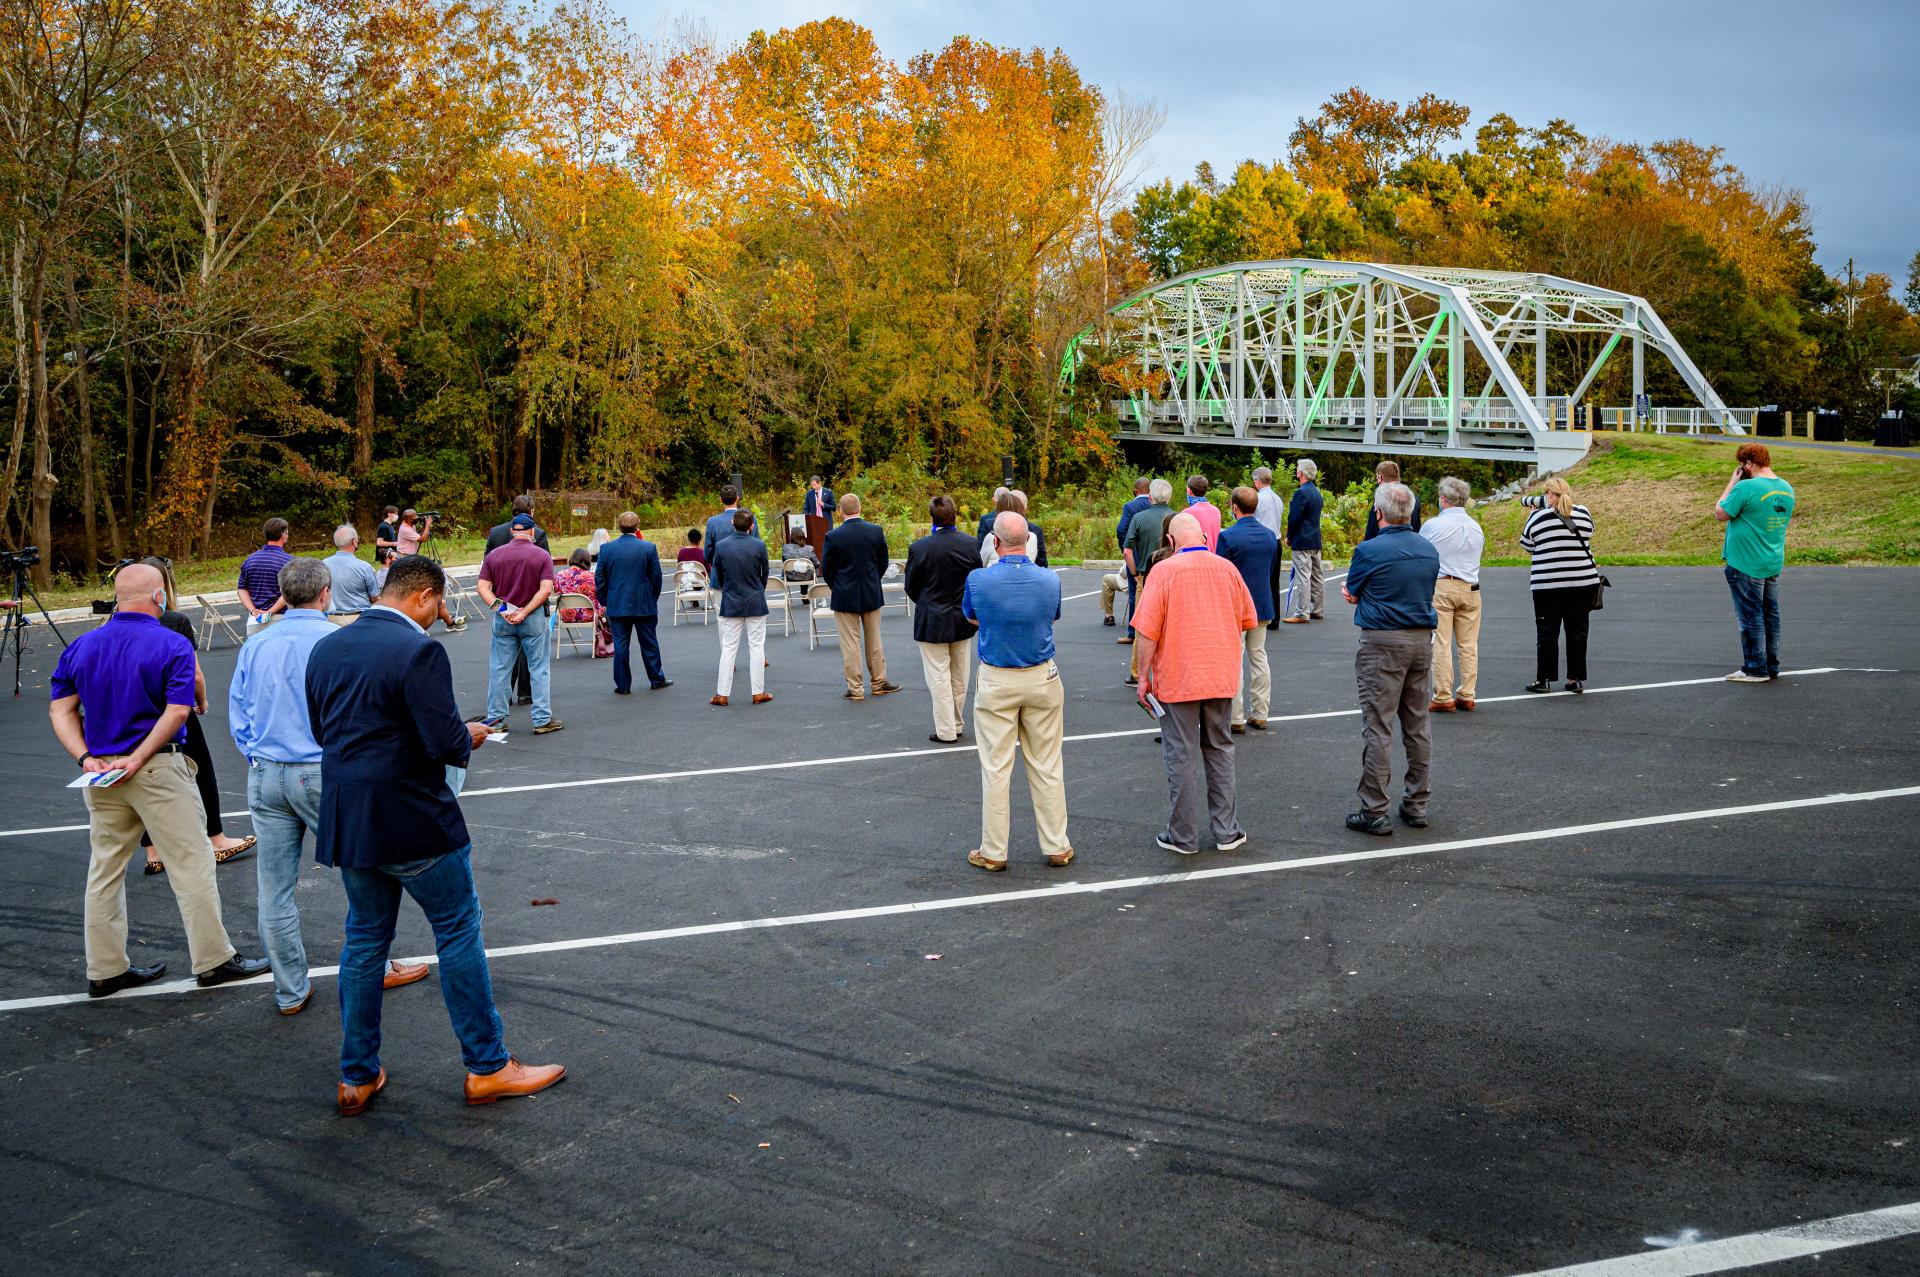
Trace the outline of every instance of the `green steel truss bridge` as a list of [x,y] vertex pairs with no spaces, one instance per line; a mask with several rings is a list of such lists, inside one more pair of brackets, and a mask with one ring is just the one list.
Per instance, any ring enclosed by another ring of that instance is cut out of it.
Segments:
[[[1061,375],[1070,380],[1096,349],[1105,349],[1105,382],[1125,396],[1111,401],[1126,439],[1527,460],[1550,472],[1585,456],[1591,436],[1576,408],[1621,346],[1631,361],[1634,406],[1598,409],[1602,423],[1662,431],[1749,433],[1754,410],[1727,408],[1646,300],[1632,295],[1543,274],[1287,258],[1198,270],[1152,286],[1121,302],[1069,343]],[[1666,358],[1696,402],[1694,406],[1651,408],[1644,395],[1647,352]]]

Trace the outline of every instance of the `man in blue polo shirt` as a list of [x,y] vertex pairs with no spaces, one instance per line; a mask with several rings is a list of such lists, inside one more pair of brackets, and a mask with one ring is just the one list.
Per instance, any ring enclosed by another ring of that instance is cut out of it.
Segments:
[[120,780],[86,789],[91,849],[85,898],[84,925],[89,996],[102,997],[163,976],[166,965],[132,966],[128,959],[124,878],[144,828],[163,858],[187,935],[192,966],[203,987],[257,975],[269,966],[264,959],[247,959],[235,952],[222,922],[213,854],[192,764],[182,751],[186,722],[195,705],[195,657],[191,643],[158,623],[167,595],[159,570],[138,562],[121,569],[116,578],[116,612],[102,628],[83,634],[65,649],[52,676],[50,716],[57,739],[87,773],[121,772]]
[[[229,694],[229,727],[236,747],[248,763],[248,806],[258,840],[257,869],[259,930],[274,974],[276,1004],[282,1016],[303,1012],[313,995],[295,895],[306,832],[318,830],[322,783],[321,750],[312,733],[305,695],[305,671],[314,646],[337,628],[326,618],[331,604],[331,570],[326,562],[293,558],[281,572],[277,589],[287,605],[280,621],[241,648]],[[384,984],[387,989],[426,978],[429,965],[389,962]]]
[[263,526],[264,545],[243,561],[237,582],[236,595],[249,617],[248,627],[264,625],[276,619],[286,606],[278,591],[278,573],[293,557],[286,548],[290,528],[286,520],[276,517],[267,520]]
[[1028,524],[1022,515],[1008,510],[997,514],[992,529],[1001,550],[993,566],[969,574],[962,596],[962,615],[979,626],[978,652],[981,663],[974,702],[974,719],[982,776],[983,801],[981,846],[967,855],[968,863],[987,871],[1006,870],[1008,862],[1010,778],[1016,742],[1023,757],[1042,850],[1050,867],[1065,867],[1075,856],[1068,839],[1063,769],[1064,691],[1054,659],[1053,623],[1060,617],[1061,589],[1058,575],[1033,563],[1027,556]]
[[1426,828],[1431,744],[1429,709],[1432,671],[1432,636],[1438,620],[1432,604],[1439,568],[1438,550],[1409,526],[1415,507],[1415,496],[1405,484],[1387,481],[1376,490],[1374,509],[1380,524],[1379,535],[1355,547],[1342,594],[1356,606],[1355,621],[1362,631],[1355,667],[1363,727],[1363,771],[1358,789],[1360,809],[1347,816],[1348,829],[1386,837],[1394,832],[1387,810],[1391,773],[1393,723],[1397,717],[1407,758],[1404,794],[1398,810],[1401,820],[1412,828]]

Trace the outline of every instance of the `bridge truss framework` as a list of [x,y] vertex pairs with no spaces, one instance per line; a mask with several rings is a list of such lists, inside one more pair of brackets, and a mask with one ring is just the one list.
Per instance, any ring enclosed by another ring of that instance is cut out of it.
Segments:
[[[1116,305],[1069,344],[1061,375],[1072,378],[1097,347],[1112,355],[1125,397],[1111,402],[1124,438],[1530,460],[1545,470],[1560,470],[1586,454],[1591,435],[1575,426],[1577,408],[1620,345],[1628,346],[1636,417],[1650,428],[1747,433],[1753,410],[1728,409],[1644,298],[1543,274],[1287,258],[1197,270],[1147,288]],[[1644,398],[1647,351],[1666,358],[1699,406],[1651,409]],[[1599,352],[1588,359],[1577,342],[1551,342],[1555,334],[1591,334]]]

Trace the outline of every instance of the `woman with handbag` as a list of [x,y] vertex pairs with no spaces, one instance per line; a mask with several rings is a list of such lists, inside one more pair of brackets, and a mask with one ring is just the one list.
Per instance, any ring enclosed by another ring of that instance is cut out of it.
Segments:
[[1522,504],[1533,509],[1522,530],[1519,545],[1531,555],[1531,591],[1536,624],[1536,680],[1525,688],[1530,693],[1549,693],[1557,676],[1561,630],[1565,631],[1568,679],[1565,691],[1582,694],[1587,676],[1587,645],[1590,613],[1598,608],[1599,593],[1605,582],[1589,549],[1595,526],[1587,507],[1574,504],[1567,481],[1557,476],[1547,479],[1542,494],[1522,497]]

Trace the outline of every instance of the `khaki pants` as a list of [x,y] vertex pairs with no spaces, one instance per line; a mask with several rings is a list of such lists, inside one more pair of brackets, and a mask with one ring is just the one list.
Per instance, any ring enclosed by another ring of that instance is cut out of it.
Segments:
[[125,875],[145,829],[167,869],[165,878],[174,895],[186,933],[192,969],[196,975],[218,967],[235,953],[222,923],[213,849],[206,831],[206,817],[195,782],[196,768],[182,753],[160,753],[132,777],[113,787],[83,790],[90,815],[90,855],[83,917],[88,979],[105,981],[128,970]]
[[[1243,646],[1247,656],[1250,678],[1243,678],[1237,686],[1231,702],[1231,720],[1234,725],[1244,725],[1249,718],[1263,720],[1267,718],[1270,705],[1271,676],[1266,644],[1267,627],[1263,623],[1242,634]],[[1248,685],[1250,681],[1251,687],[1251,706],[1247,704]]]
[[982,829],[979,851],[985,859],[1003,862],[1008,859],[1010,784],[1016,741],[1023,756],[1042,854],[1057,855],[1069,851],[1062,753],[1064,722],[1064,690],[1055,664],[1050,661],[1039,666],[1012,669],[981,665],[973,710],[982,778]]
[[1458,698],[1467,701],[1476,701],[1477,683],[1478,641],[1482,610],[1482,595],[1467,583],[1453,578],[1442,578],[1437,581],[1433,604],[1437,617],[1433,657],[1433,700],[1439,703],[1450,703],[1456,698],[1452,649],[1457,644],[1459,656]]
[[917,643],[932,703],[935,735],[952,742],[964,729],[964,706],[975,641],[970,639],[949,643]]
[[857,696],[863,694],[862,655],[864,646],[865,668],[876,688],[887,681],[885,661],[880,632],[881,610],[876,610],[864,613],[836,612],[835,617],[847,690]]
[[1103,615],[1112,618],[1115,614],[1115,602],[1118,594],[1127,590],[1129,584],[1124,574],[1117,572],[1110,572],[1102,575],[1100,596]]

